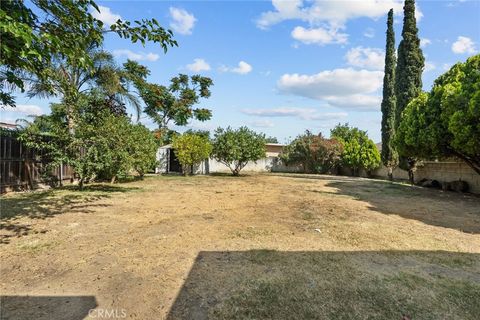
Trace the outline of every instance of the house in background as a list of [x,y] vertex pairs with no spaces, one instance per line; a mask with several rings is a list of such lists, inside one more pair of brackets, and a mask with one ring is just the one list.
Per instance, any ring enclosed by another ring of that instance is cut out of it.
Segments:
[[[242,171],[259,172],[268,172],[272,171],[281,172],[292,172],[296,170],[296,168],[288,167],[281,163],[279,156],[284,148],[284,144],[268,143],[266,145],[266,157],[254,162],[250,162],[244,167]],[[158,165],[156,169],[156,173],[182,173],[182,168],[176,156],[171,144],[169,144],[159,148],[157,152],[157,157]],[[194,173],[199,174],[206,174],[220,172],[230,172],[229,168],[223,164],[212,158],[211,158],[204,161],[194,169]]]

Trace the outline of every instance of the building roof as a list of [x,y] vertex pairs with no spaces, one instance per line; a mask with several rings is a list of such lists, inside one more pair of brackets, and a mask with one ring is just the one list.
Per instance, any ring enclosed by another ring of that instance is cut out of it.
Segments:
[[13,124],[4,122],[0,122],[0,128],[9,129],[17,129],[18,127],[18,125],[17,124]]

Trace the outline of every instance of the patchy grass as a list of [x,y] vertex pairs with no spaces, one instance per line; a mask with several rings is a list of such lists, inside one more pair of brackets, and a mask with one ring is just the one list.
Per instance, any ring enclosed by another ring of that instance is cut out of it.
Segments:
[[[477,319],[479,314],[480,286],[480,198],[384,181],[315,175],[247,175],[237,178],[226,175],[204,176],[150,176],[141,181],[132,180],[121,184],[93,184],[81,192],[72,187],[42,192],[11,194],[2,197],[0,268],[2,294],[9,296],[5,317],[45,319],[68,318],[69,313],[93,305],[105,309],[125,310],[128,318],[207,319],[403,319]],[[51,299],[30,299],[37,296],[51,296]]]

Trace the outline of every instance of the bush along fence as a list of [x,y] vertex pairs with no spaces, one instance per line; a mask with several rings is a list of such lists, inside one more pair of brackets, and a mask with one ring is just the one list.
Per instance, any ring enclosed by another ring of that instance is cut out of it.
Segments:
[[48,161],[40,151],[28,148],[20,141],[16,138],[14,132],[2,131],[0,135],[0,189],[2,194],[8,191],[27,190],[36,188],[40,184],[44,183],[51,184],[60,184],[64,181],[69,181],[73,180],[74,176],[73,170],[70,166],[63,164],[52,169],[47,167]]

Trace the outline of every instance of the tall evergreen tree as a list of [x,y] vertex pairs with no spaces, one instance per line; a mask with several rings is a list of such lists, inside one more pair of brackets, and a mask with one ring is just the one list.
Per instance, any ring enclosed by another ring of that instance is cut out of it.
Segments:
[[422,90],[422,74],[425,60],[420,45],[420,40],[418,36],[418,29],[416,25],[415,10],[415,0],[405,0],[404,9],[404,19],[402,33],[402,39],[398,48],[398,57],[395,82],[396,102],[396,110],[395,127],[397,128],[400,122],[402,112],[410,101],[419,95]]
[[[401,116],[403,111],[411,100],[417,97],[422,91],[422,74],[424,66],[424,57],[420,45],[420,40],[418,36],[418,30],[416,25],[415,10],[415,0],[405,0],[404,8],[404,19],[402,33],[402,40],[399,45],[398,52],[398,57],[395,78],[396,111],[395,114],[395,129],[398,129],[401,120]],[[410,183],[415,182],[413,177],[416,160],[412,158],[407,158],[400,156],[400,166],[408,170]]]
[[383,84],[383,97],[381,106],[382,116],[382,150],[381,154],[382,162],[388,169],[388,177],[391,181],[393,178],[393,170],[398,164],[398,155],[393,144],[395,131],[395,116],[396,108],[395,85],[395,66],[396,62],[395,51],[395,36],[393,28],[393,9],[389,10],[387,22],[386,45],[385,66]]

